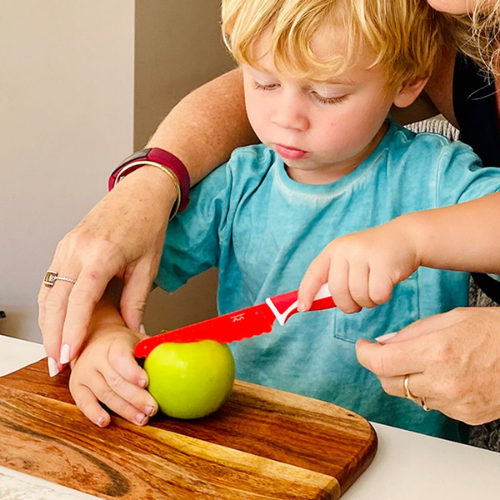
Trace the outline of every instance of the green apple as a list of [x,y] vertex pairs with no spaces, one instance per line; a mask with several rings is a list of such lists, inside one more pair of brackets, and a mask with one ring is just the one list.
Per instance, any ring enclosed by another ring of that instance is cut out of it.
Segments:
[[199,342],[181,343],[167,342],[159,345],[147,356],[144,366],[149,378],[148,390],[157,402],[162,412],[171,417],[183,419],[194,419],[206,416],[216,411],[228,400],[232,392],[235,376],[235,365],[233,356],[228,346],[212,340],[204,340]]

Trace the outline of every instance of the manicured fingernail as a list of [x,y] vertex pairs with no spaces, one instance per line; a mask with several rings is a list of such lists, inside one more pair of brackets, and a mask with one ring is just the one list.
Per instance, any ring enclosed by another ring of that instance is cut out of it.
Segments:
[[145,328],[143,324],[141,324],[139,330],[142,333],[146,333],[146,332]]
[[60,363],[64,365],[65,364],[69,363],[70,359],[70,347],[68,344],[64,344],[62,347],[60,357]]
[[97,422],[97,424],[99,427],[103,427],[105,422],[105,418],[104,417],[100,417]]
[[388,333],[383,335],[376,338],[374,339],[379,343],[381,343],[390,339],[396,336],[398,332],[391,332],[393,333]]
[[49,375],[51,377],[57,376],[55,375],[59,374],[59,369],[56,360],[53,358],[49,357],[48,359],[48,363]]
[[148,416],[142,413],[138,413],[137,415],[136,413],[136,422],[140,425],[142,425],[147,421],[148,417]]
[[139,386],[143,388],[145,388],[147,384],[147,380],[145,379],[141,379],[139,382]]
[[155,407],[153,406],[146,406],[145,410],[147,415],[149,416],[153,416],[155,412]]
[[306,307],[304,303],[303,302],[299,302],[298,305],[297,310],[298,308],[298,312],[304,312],[306,311]]

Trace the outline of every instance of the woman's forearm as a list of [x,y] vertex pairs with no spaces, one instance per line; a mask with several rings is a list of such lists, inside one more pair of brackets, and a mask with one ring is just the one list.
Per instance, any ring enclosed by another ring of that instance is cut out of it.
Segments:
[[259,142],[253,132],[247,119],[245,108],[242,76],[240,70],[236,69],[223,75],[195,90],[178,103],[160,125],[150,140],[148,146],[162,148],[172,153],[181,159],[188,169],[192,184],[197,183],[218,166],[226,161],[235,148]]

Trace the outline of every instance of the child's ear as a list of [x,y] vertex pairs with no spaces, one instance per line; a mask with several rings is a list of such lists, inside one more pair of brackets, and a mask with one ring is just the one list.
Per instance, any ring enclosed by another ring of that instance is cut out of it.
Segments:
[[427,83],[429,79],[430,75],[423,78],[419,78],[403,85],[398,91],[394,100],[394,105],[400,108],[404,108],[410,106],[418,97],[424,88]]

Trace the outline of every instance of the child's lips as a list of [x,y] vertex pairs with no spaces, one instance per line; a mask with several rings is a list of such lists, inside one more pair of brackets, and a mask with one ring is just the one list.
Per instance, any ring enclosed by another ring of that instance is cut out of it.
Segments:
[[306,151],[291,147],[279,144],[276,144],[276,150],[281,157],[288,159],[299,159],[306,155],[307,153]]

